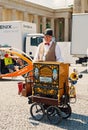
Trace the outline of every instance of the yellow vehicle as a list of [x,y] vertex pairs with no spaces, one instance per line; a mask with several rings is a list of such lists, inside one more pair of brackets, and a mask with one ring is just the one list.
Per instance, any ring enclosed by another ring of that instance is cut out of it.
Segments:
[[14,77],[26,74],[29,72],[32,72],[29,74],[32,74],[33,66],[32,59],[28,56],[27,55],[27,54],[21,51],[11,47],[12,48],[8,47],[0,47],[0,78],[7,77]]

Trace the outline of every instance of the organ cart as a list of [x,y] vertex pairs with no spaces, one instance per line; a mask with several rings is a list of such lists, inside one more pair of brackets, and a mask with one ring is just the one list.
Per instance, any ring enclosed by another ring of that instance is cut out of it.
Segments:
[[50,122],[51,123],[55,124],[59,123],[62,119],[66,119],[66,118],[70,117],[72,111],[71,110],[70,102],[69,85],[69,64],[65,63],[53,62],[36,62],[34,63],[33,64],[33,74],[34,78],[33,80],[32,95],[28,97],[28,103],[31,104],[30,112],[32,117],[36,120],[40,121],[46,115]]

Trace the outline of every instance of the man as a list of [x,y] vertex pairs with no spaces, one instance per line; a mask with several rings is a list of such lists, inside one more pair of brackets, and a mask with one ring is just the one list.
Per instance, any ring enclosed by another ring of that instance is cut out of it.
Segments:
[[49,28],[45,30],[44,37],[44,41],[43,42],[39,44],[36,55],[35,56],[34,61],[54,61],[63,62],[63,60],[61,56],[61,52],[59,46],[55,41],[54,37],[53,36],[53,30]]

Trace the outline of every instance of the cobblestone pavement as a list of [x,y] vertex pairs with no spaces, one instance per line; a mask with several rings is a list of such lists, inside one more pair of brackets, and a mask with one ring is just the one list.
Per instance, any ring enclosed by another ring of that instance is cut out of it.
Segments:
[[[20,79],[20,77],[13,79],[4,79],[0,80],[0,130],[88,130],[88,73],[83,73],[83,78],[81,79],[79,79],[77,86],[76,84],[77,95],[77,99],[76,103],[72,104],[71,103],[72,113],[71,117],[65,120],[61,120],[63,121],[59,124],[57,125],[51,125],[48,121],[46,117],[41,121],[40,122],[38,121],[33,120],[29,112],[31,104],[30,106],[28,103],[28,99],[25,97],[18,95],[18,83]],[[84,67],[74,66],[69,68],[71,69],[70,70],[74,69],[72,68],[74,67],[78,69],[79,72],[84,70],[86,68]]]

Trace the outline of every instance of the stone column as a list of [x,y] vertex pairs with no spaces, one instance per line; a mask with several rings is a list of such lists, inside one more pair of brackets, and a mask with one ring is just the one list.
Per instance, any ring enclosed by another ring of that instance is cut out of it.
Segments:
[[3,7],[0,7],[0,21],[3,21]]
[[23,17],[24,21],[28,21],[28,14],[25,10],[24,15],[24,19]]
[[64,35],[64,41],[68,41],[69,39],[69,18],[65,18],[65,22]]
[[44,32],[46,28],[46,17],[43,17],[42,20],[42,32]]
[[81,0],[81,6],[82,4],[81,11],[83,13],[85,13],[86,5],[86,3],[87,5],[86,0]]
[[51,18],[51,27],[53,31],[53,35],[54,33],[54,18]]
[[36,31],[39,32],[39,28],[38,19],[38,15],[34,15],[34,23],[36,23]]
[[[74,0],[73,11],[73,13],[81,13],[81,0],[75,0]],[[85,0],[82,0],[83,1]]]
[[57,41],[59,41],[59,19],[56,19],[55,22],[55,27],[56,25],[55,30],[55,36]]
[[13,9],[12,12],[12,20],[17,20],[17,14],[16,9]]

